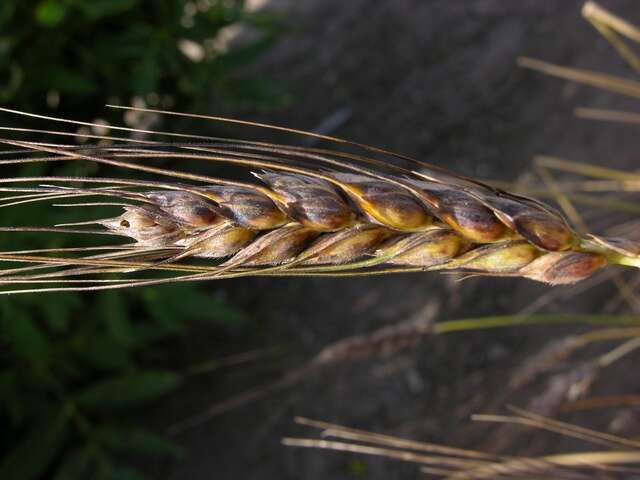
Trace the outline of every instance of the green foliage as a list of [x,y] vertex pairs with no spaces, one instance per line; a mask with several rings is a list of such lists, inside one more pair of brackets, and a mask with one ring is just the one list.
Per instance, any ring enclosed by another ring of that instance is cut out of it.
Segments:
[[[30,111],[42,111],[48,100],[58,97],[60,112],[90,118],[102,112],[103,105],[107,102],[129,104],[136,96],[150,103],[169,107],[176,105],[187,111],[203,104],[214,95],[217,99],[269,104],[279,94],[278,89],[262,79],[258,82],[239,78],[235,73],[236,69],[253,61],[271,44],[280,27],[274,17],[264,13],[246,12],[243,0],[200,2],[181,0],[144,1],[140,0],[3,0],[0,4],[0,103],[13,105]],[[257,34],[237,48],[228,49],[221,41],[227,27],[236,27],[245,25]],[[192,55],[183,47],[190,44]]]
[[[40,478],[118,480],[142,478],[142,474],[129,466],[127,460],[145,455],[181,456],[180,447],[140,426],[141,409],[179,388],[184,378],[159,360],[171,359],[172,344],[194,322],[209,322],[208,327],[235,331],[247,325],[245,317],[226,303],[207,285],[182,284],[137,290],[0,297],[0,477],[11,480]],[[244,80],[236,72],[256,59],[271,44],[280,27],[271,15],[245,11],[243,0],[211,0],[207,3],[182,0],[0,0],[0,104],[43,114],[50,107],[55,115],[91,120],[97,117],[122,121],[104,114],[104,103],[131,104],[135,99],[164,108],[179,106],[179,111],[200,110],[212,102],[249,102],[254,106],[271,106],[280,99],[280,90],[264,80]],[[81,220],[85,212],[36,204],[0,209],[2,225],[47,225]],[[90,236],[26,233],[18,235],[0,235],[0,250],[95,246]],[[99,174],[95,166],[74,161],[67,165],[26,165],[14,174],[79,176]],[[237,47],[227,48],[219,41],[230,29],[246,25],[253,33]],[[112,216],[113,208],[86,210],[87,219]],[[195,50],[195,55],[186,55],[185,44]]]
[[348,463],[348,470],[353,478],[366,478],[368,469],[366,463],[360,460],[353,460]]
[[[229,305],[207,285],[178,284],[146,289],[95,292],[90,294],[29,294],[0,298],[0,425],[0,470],[3,479],[55,478],[63,479],[86,478],[140,478],[140,474],[126,466],[126,459],[143,455],[181,455],[180,448],[165,439],[141,428],[138,424],[141,408],[176,390],[184,379],[170,368],[172,344],[195,322],[202,326],[235,331],[246,326],[245,316]],[[16,225],[64,222],[79,212],[32,204],[1,210],[3,223]],[[65,247],[93,241],[82,236],[25,234],[0,237],[0,249],[37,247]],[[99,217],[108,213],[92,209],[90,214]]]
[[0,463],[0,470],[5,478],[26,480],[38,478],[42,475],[51,461],[64,444],[65,438],[68,432],[69,414],[65,411],[57,411],[53,408],[47,410],[37,421],[33,422],[27,435],[19,441]]
[[[167,440],[137,426],[139,410],[178,388],[182,381],[181,375],[147,359],[150,349],[170,349],[171,342],[188,331],[189,322],[203,322],[225,330],[243,328],[245,317],[205,286],[181,284],[149,289],[98,292],[84,295],[77,293],[0,297],[0,425],[0,470],[4,479],[52,478],[66,479],[83,478],[139,478],[141,474],[123,465],[123,458],[142,455],[181,455],[180,449]],[[43,208],[35,203],[16,208],[2,209],[3,221],[12,224],[63,222],[72,213],[67,209]],[[22,248],[39,247],[64,247],[78,244],[84,237],[61,235],[48,236],[26,234],[0,237],[0,249],[16,248],[10,243],[19,242]],[[101,216],[107,212],[91,211],[91,215]]]
[[164,371],[146,371],[121,374],[107,378],[91,385],[76,396],[75,401],[81,408],[89,410],[116,410],[138,406],[176,388],[180,382],[179,375]]
[[[171,358],[171,345],[194,322],[208,322],[210,327],[236,331],[246,326],[246,318],[212,291],[210,285],[177,285],[135,290],[0,297],[0,477],[10,480],[24,480],[40,478],[118,480],[143,478],[127,461],[145,455],[181,456],[180,447],[140,426],[141,409],[179,388],[184,378],[158,359]],[[274,18],[258,13],[247,13],[241,0],[198,2],[182,0],[145,1],[141,0],[1,0],[0,5],[0,103],[23,110],[40,112],[60,99],[55,114],[92,119],[102,114],[104,103],[131,103],[135,98],[163,107],[178,105],[182,111],[200,108],[212,100],[251,102],[254,106],[272,105],[280,92],[266,81],[242,80],[236,70],[254,61],[273,40],[279,28]],[[0,209],[2,225],[50,225],[76,220],[85,212],[34,204]],[[89,236],[25,234],[0,236],[0,250],[52,248],[96,244]],[[58,175],[80,176],[99,173],[79,161],[63,166],[27,165],[15,174],[47,175],[53,168]],[[224,49],[218,41],[223,29],[243,24],[259,34],[238,48]],[[202,58],[188,57],[180,47],[186,42],[201,49]],[[110,216],[114,211],[107,208],[87,211],[88,219]]]
[[[242,316],[208,292],[181,286],[175,293],[170,286],[155,290],[152,296],[146,290],[121,292],[106,291],[88,296],[76,294],[5,297],[0,298],[0,338],[3,369],[0,373],[0,423],[7,425],[0,432],[0,470],[6,479],[57,478],[140,478],[138,473],[122,465],[123,455],[181,455],[180,448],[158,435],[135,426],[139,410],[178,388],[183,380],[181,374],[149,364],[143,357],[148,348],[170,341],[183,332],[189,320],[213,320],[221,325],[229,325]],[[182,293],[194,303],[182,312],[175,299]],[[170,312],[166,315],[155,316],[156,311]]]

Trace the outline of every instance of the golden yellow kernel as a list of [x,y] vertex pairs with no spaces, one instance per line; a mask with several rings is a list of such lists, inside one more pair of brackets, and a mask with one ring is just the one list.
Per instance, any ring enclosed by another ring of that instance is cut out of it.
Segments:
[[394,264],[428,267],[441,264],[446,262],[458,255],[466,246],[467,242],[458,235],[450,230],[446,229],[436,229],[431,231],[412,234],[397,241],[392,241],[387,245],[380,248],[376,253],[378,256],[395,255],[388,262]]
[[337,233],[326,234],[321,237],[304,252],[304,256],[309,255],[310,258],[301,263],[308,265],[321,264],[345,264],[356,260],[367,254],[372,253],[377,245],[393,233],[384,227],[360,225]]
[[523,215],[515,218],[515,228],[522,236],[542,249],[550,251],[564,251],[573,247],[577,242],[577,238],[571,230],[565,223],[551,215],[546,216],[538,215]]
[[358,183],[345,183],[343,187],[357,205],[367,216],[381,224],[400,231],[420,231],[432,224],[432,218],[424,205],[413,195],[400,187],[381,181],[368,179]]
[[182,222],[191,227],[198,228],[213,226],[225,220],[215,212],[213,204],[207,201],[200,196],[190,192],[172,191],[151,191],[144,195],[151,200],[162,210]]
[[270,230],[281,226],[289,221],[286,216],[269,197],[253,189],[226,185],[203,188],[203,193],[215,203],[215,211],[227,219],[247,228],[258,230]]
[[299,175],[274,173],[264,173],[255,176],[266,182],[276,195],[274,197],[283,211],[293,220],[315,230],[324,231],[335,231],[343,229],[352,224],[355,218],[353,210],[342,198],[331,184],[323,180]]
[[250,243],[256,236],[258,232],[246,228],[230,224],[226,224],[221,228],[213,229],[205,234],[201,237],[197,237],[187,246],[195,251],[194,256],[206,258],[220,258],[232,255]]
[[568,284],[572,284],[589,277],[597,270],[607,264],[606,259],[602,256],[594,253],[578,252],[572,251],[570,252],[550,252],[540,257],[530,264],[522,269],[519,273],[524,277],[553,285]]
[[524,241],[510,241],[499,244],[492,244],[480,247],[473,250],[455,260],[453,267],[467,269],[476,270],[489,273],[509,273],[516,272],[536,259],[542,252],[534,246]]
[[265,234],[239,252],[231,259],[227,263],[237,264],[244,266],[275,265],[286,263],[293,260],[308,245],[310,241],[317,237],[319,233],[315,231],[300,225],[290,225],[278,229]]

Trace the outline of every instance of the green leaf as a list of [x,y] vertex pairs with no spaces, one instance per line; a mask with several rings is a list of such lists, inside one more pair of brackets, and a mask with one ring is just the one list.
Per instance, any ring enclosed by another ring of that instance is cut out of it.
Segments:
[[9,23],[13,16],[16,10],[17,2],[9,1],[0,2],[0,27],[3,27]]
[[173,326],[166,326],[162,324],[141,324],[136,326],[137,347],[142,348],[147,347],[153,344],[166,339],[175,337],[181,330]]
[[165,288],[145,291],[143,296],[148,312],[153,315],[155,319],[165,325],[175,324],[176,319],[189,320],[211,321],[227,327],[239,327],[247,322],[246,316],[239,310],[230,306],[223,301],[221,297],[206,290],[201,290],[189,285],[173,285]]
[[82,362],[75,359],[65,351],[61,350],[59,355],[53,356],[49,366],[51,371],[56,373],[55,374],[59,382],[70,383],[82,379],[87,373],[85,366]]
[[96,20],[102,17],[111,16],[123,13],[135,7],[139,0],[82,0],[77,2],[76,1],[78,7],[92,20]]
[[353,477],[358,478],[365,478],[367,475],[367,471],[368,471],[366,463],[360,460],[353,460],[348,463],[348,468],[349,472]]
[[68,93],[74,95],[86,95],[96,91],[96,84],[84,72],[74,71],[60,67],[53,67],[48,69],[47,74],[47,85],[49,89],[54,89],[64,93]]
[[22,422],[25,415],[25,410],[24,399],[21,394],[17,379],[16,370],[12,369],[0,373],[0,405],[2,405],[13,425],[17,425]]
[[106,291],[101,294],[98,301],[98,311],[104,320],[108,333],[113,340],[122,346],[128,348],[134,347],[135,341],[135,332],[131,323],[128,317],[127,305],[121,292],[111,291]]
[[118,376],[92,384],[76,396],[76,400],[81,407],[91,408],[100,410],[129,408],[143,404],[160,396],[176,388],[180,383],[181,377],[174,373],[166,371],[145,371]]
[[35,12],[36,20],[41,24],[47,27],[54,27],[62,23],[67,13],[67,7],[61,0],[42,0],[37,6]]
[[234,69],[246,65],[255,61],[271,47],[275,41],[276,37],[275,35],[267,34],[262,38],[250,44],[230,51],[219,57],[218,58],[219,63],[227,69]]
[[147,47],[145,54],[139,59],[133,70],[131,81],[133,92],[138,95],[143,95],[156,91],[162,73],[157,58],[157,52],[155,48]]
[[160,326],[176,333],[180,331],[184,326],[182,320],[188,315],[176,316],[175,313],[176,309],[182,312],[185,305],[180,298],[176,298],[174,289],[172,287],[159,289],[145,289],[140,292],[147,312]]
[[26,313],[21,310],[15,309],[8,301],[3,304],[2,314],[2,318],[0,323],[2,335],[6,337],[10,345],[18,356],[35,363],[46,363],[49,355],[49,347],[48,340],[35,323]]
[[120,427],[106,426],[107,425],[97,428],[95,433],[100,442],[108,448],[118,452],[125,452],[144,455],[169,455],[175,457],[181,457],[183,454],[183,449],[169,440],[161,436],[146,430]]
[[173,442],[161,436],[145,430],[139,429],[131,431],[124,444],[125,448],[132,452],[140,454],[161,455],[168,455],[179,458],[183,456],[183,449]]
[[259,11],[248,12],[244,11],[241,19],[243,23],[253,26],[260,29],[265,32],[272,34],[277,34],[286,28],[286,19],[281,14],[270,11],[259,10]]
[[79,480],[87,478],[87,471],[93,459],[95,452],[92,446],[85,446],[71,451],[66,455],[64,457],[60,466],[55,473],[54,480],[72,480],[79,479]]
[[0,462],[0,470],[3,478],[14,480],[27,480],[40,478],[55,457],[57,453],[64,445],[65,438],[68,432],[68,424],[69,416],[67,411],[53,410],[39,422],[35,423],[22,440],[18,442],[16,447],[5,456]]
[[106,470],[101,472],[93,478],[96,480],[141,480],[144,478],[139,472],[132,468],[123,466],[112,466]]
[[82,304],[79,295],[72,293],[67,293],[50,297],[47,302],[39,302],[35,305],[41,312],[48,326],[54,331],[60,333],[67,331],[73,316],[73,310],[79,309]]
[[77,339],[73,344],[73,348],[77,356],[92,367],[101,370],[109,371],[122,370],[130,366],[133,362],[128,350],[119,343],[103,333],[91,332]]
[[[0,59],[4,64],[6,61],[6,57],[9,57],[10,54],[15,45],[15,39],[10,37],[0,37]],[[1,28],[2,21],[0,18],[0,26]],[[2,13],[0,13],[1,18]]]
[[0,70],[0,77],[5,80],[0,81],[0,101],[5,102],[13,98],[19,90],[23,83],[25,77],[22,69],[17,64],[11,64],[7,67],[5,67]]

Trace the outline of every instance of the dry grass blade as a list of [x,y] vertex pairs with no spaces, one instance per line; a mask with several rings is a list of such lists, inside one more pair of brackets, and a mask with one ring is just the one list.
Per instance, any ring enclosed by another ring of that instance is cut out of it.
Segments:
[[515,407],[509,407],[517,415],[513,416],[489,415],[473,415],[474,420],[517,424],[525,426],[529,426],[554,432],[562,435],[575,437],[596,444],[612,447],[622,447],[640,449],[640,442],[600,432],[544,417]]
[[640,43],[640,30],[628,22],[621,18],[606,10],[595,2],[589,1],[584,4],[582,11],[583,16],[612,44],[619,54],[635,71],[640,73],[640,60],[619,36],[623,36],[636,42]]
[[582,13],[584,17],[591,21],[596,21],[607,26],[622,35],[640,44],[640,30],[630,23],[600,6],[596,2],[588,1],[583,5]]
[[640,98],[640,83],[636,81],[626,79],[606,74],[599,73],[591,71],[557,65],[547,62],[526,57],[522,57],[517,60],[520,66],[539,71],[545,74],[584,84],[636,98]]
[[579,399],[569,403],[563,406],[562,411],[567,412],[583,410],[598,409],[625,406],[636,406],[640,404],[640,395],[627,394],[625,395],[617,395]]
[[408,451],[343,442],[324,440],[303,439],[293,438],[284,438],[282,441],[283,445],[297,447],[316,448],[372,455],[381,456],[398,460],[437,467],[442,469],[449,468],[470,468],[484,463],[476,460],[462,460],[457,458],[419,454]]
[[627,123],[640,123],[640,114],[633,112],[626,112],[613,110],[590,108],[586,108],[582,107],[575,110],[576,117],[591,119]]
[[620,438],[585,429],[561,422],[553,421],[521,411],[520,416],[512,417],[485,416],[477,418],[501,421],[515,421],[536,428],[549,429],[551,425],[561,433],[560,426],[573,435],[577,430],[585,440],[599,442],[605,437],[608,444],[631,446],[632,450],[587,452],[551,455],[533,458],[486,454],[482,452],[408,440],[364,431],[304,418],[295,418],[298,424],[320,429],[322,439],[296,438],[284,438],[282,444],[295,447],[316,448],[387,457],[391,459],[415,463],[422,466],[422,472],[453,480],[512,478],[545,478],[574,479],[591,478],[598,472],[608,473],[613,478],[623,478],[616,475],[638,474],[640,462],[640,451]]
[[556,365],[565,360],[579,350],[595,342],[640,336],[640,329],[636,328],[608,328],[604,329],[598,329],[578,335],[573,335],[557,339],[551,340],[546,347],[536,354],[527,359],[526,363],[511,376],[510,387],[515,389],[520,388],[532,381],[543,372],[548,371]]
[[514,422],[531,427],[551,430],[563,434],[578,435],[585,440],[610,446],[621,446],[632,449],[612,451],[589,451],[577,453],[549,455],[538,457],[523,457],[487,454],[473,450],[454,448],[436,444],[405,440],[400,438],[358,430],[324,422],[302,418],[295,418],[298,424],[320,429],[322,439],[296,438],[284,438],[282,444],[295,447],[316,448],[387,457],[391,459],[415,463],[422,466],[421,470],[425,473],[452,480],[530,478],[586,479],[605,472],[608,478],[625,478],[640,471],[640,450],[635,442],[531,414],[514,408],[518,413],[516,417],[492,416],[477,416],[481,420]]

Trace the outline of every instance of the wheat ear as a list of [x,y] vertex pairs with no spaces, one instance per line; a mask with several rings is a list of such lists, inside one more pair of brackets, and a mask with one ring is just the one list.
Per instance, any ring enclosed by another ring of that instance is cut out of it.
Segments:
[[[0,162],[0,169],[31,163],[86,162],[153,175],[153,180],[134,180],[116,177],[0,177],[0,208],[18,208],[20,204],[55,201],[55,205],[82,208],[97,206],[119,207],[122,213],[112,217],[48,227],[1,227],[4,232],[37,231],[128,237],[131,243],[79,248],[0,251],[0,261],[12,268],[0,270],[1,293],[110,289],[182,281],[219,279],[255,275],[344,276],[432,270],[461,271],[474,275],[517,276],[557,285],[579,281],[610,262],[637,266],[639,250],[635,244],[618,239],[580,238],[559,212],[535,200],[499,190],[482,183],[385,150],[313,133],[216,117],[200,117],[313,136],[365,151],[366,155],[340,151],[224,138],[144,131],[152,140],[135,140],[117,136],[83,135],[72,132],[4,128],[13,134],[46,132],[51,135],[85,137],[97,139],[101,145],[75,145],[0,138],[8,148]],[[247,174],[241,181],[152,166],[152,162],[167,159],[179,162],[196,160],[230,165]],[[59,118],[40,117],[52,122],[93,125]],[[133,108],[158,114],[194,116],[172,112]],[[177,137],[178,142],[155,141],[160,136]],[[141,132],[127,127],[111,127],[114,131]],[[37,116],[0,108],[7,113]]]

